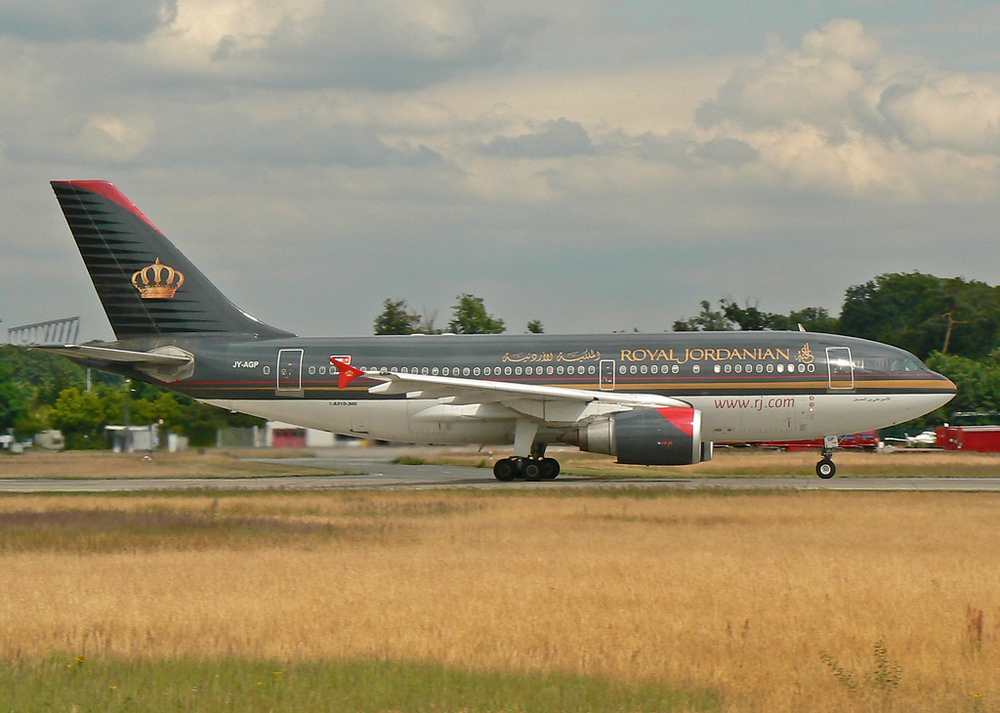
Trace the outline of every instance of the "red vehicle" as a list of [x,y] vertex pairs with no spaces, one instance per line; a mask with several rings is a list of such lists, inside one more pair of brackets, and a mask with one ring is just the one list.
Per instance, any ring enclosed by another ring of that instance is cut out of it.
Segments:
[[987,425],[983,426],[946,426],[937,428],[937,444],[947,450],[962,450],[976,452],[1000,452],[1000,426],[994,425]]
[[[843,436],[839,442],[838,447],[846,449],[862,450],[872,452],[877,449],[880,441],[876,430]],[[823,439],[800,441],[768,441],[751,444],[761,448],[774,449],[794,452],[822,450],[824,446]]]

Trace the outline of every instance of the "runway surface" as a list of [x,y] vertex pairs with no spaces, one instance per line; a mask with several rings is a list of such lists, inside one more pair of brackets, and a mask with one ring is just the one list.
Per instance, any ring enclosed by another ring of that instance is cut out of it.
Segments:
[[0,493],[86,493],[203,490],[209,491],[230,490],[260,491],[277,490],[483,488],[500,489],[631,488],[635,487],[688,490],[917,491],[1000,491],[1000,478],[946,478],[932,477],[898,478],[877,477],[851,478],[849,474],[824,481],[816,477],[733,477],[689,478],[672,476],[635,478],[627,477],[599,478],[563,475],[554,481],[501,483],[494,478],[490,469],[439,465],[403,465],[390,462],[399,454],[392,448],[339,448],[318,451],[315,457],[253,460],[317,470],[315,475],[240,477],[120,478],[0,478]]

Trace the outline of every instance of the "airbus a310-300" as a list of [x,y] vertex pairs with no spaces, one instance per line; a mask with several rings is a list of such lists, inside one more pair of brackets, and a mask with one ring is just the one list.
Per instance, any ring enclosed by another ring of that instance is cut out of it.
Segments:
[[816,472],[823,478],[835,475],[832,453],[840,435],[887,427],[916,418],[950,401],[956,385],[901,349],[861,339],[817,333],[772,331],[575,335],[464,335],[303,338],[259,321],[230,302],[121,191],[107,181],[55,181],[51,183],[117,339],[109,343],[43,345],[87,365],[158,385],[217,407],[339,434],[414,444],[513,444],[514,456],[496,461],[493,472],[499,480],[556,478],[560,463],[544,454],[550,444],[572,444],[585,451],[614,455],[621,464],[688,465],[711,459],[714,443],[824,438],[824,448]]

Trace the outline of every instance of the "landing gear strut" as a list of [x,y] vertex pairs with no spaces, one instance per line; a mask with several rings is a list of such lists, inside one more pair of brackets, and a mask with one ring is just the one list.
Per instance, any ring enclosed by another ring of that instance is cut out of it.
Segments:
[[555,479],[559,475],[560,469],[559,462],[553,458],[539,457],[524,457],[512,456],[496,462],[493,467],[493,473],[497,480],[504,481],[510,481],[521,478],[531,481]]

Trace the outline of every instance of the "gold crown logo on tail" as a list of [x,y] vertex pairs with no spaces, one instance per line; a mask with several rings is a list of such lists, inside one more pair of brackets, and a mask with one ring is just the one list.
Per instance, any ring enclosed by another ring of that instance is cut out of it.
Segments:
[[137,271],[133,274],[131,282],[139,292],[142,299],[169,299],[174,297],[176,292],[184,283],[184,274],[166,265],[161,264],[158,257],[155,262]]

